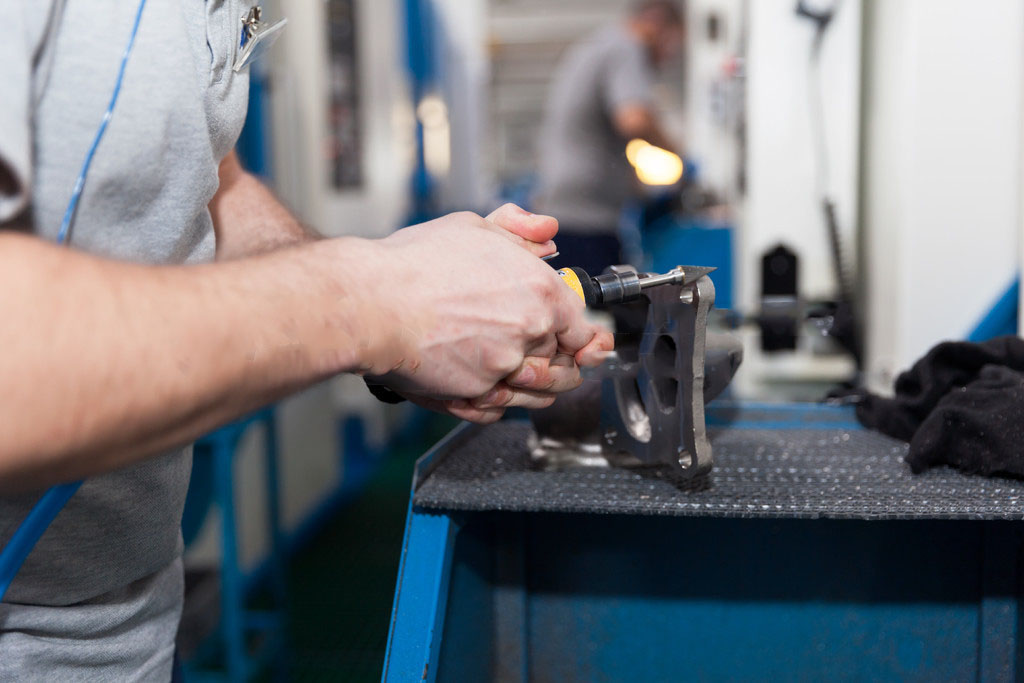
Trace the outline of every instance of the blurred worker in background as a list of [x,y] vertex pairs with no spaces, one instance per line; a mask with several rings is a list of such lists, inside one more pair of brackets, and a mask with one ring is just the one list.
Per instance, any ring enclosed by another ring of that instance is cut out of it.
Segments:
[[[239,3],[103,2],[8,2],[0,35],[0,311],[0,378],[0,547],[5,545],[48,485],[88,477],[33,550],[0,605],[0,680],[167,681],[170,676],[183,592],[180,521],[190,474],[190,440],[247,412],[343,371],[363,374],[419,403],[482,423],[498,419],[506,406],[549,406],[555,393],[578,386],[580,364],[597,364],[612,337],[583,320],[582,303],[538,257],[553,252],[556,222],[507,205],[487,218],[458,213],[378,239],[322,239],[303,228],[231,152],[245,119],[248,71],[232,69],[240,37]],[[106,110],[136,11],[142,16],[117,105],[86,180],[67,249],[53,244],[85,156]]]
[[626,157],[626,143],[635,138],[667,150],[677,151],[662,129],[656,113],[654,87],[657,69],[677,53],[685,34],[684,14],[678,3],[671,0],[641,0],[633,5],[627,19],[607,27],[571,48],[559,68],[551,88],[540,144],[540,183],[536,208],[560,219],[558,265],[579,266],[591,273],[599,273],[607,266],[621,262],[618,228],[622,210],[631,197],[637,196],[637,179]]

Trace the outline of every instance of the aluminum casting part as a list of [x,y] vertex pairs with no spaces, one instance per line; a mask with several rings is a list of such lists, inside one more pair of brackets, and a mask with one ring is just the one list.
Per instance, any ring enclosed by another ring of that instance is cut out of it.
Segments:
[[727,387],[743,362],[743,348],[741,340],[736,336],[726,333],[707,331],[705,345],[704,368],[705,373],[704,384],[704,401],[705,405],[720,395]]
[[[608,307],[617,320],[616,349],[601,367],[586,372],[583,387],[560,397],[551,408],[530,412],[537,435],[528,443],[533,464],[543,470],[617,466],[668,465],[681,480],[697,477],[710,470],[712,456],[704,425],[703,405],[725,389],[742,360],[742,345],[727,335],[716,336],[710,348],[706,341],[707,315],[714,302],[714,285],[706,275],[711,269],[683,268],[681,282],[659,282],[643,292],[637,301]],[[640,283],[646,278],[627,266],[617,266],[605,272],[627,281],[632,273]],[[710,381],[704,372],[710,367]]]
[[601,408],[602,447],[611,457],[632,456],[645,465],[667,465],[686,478],[701,476],[711,470],[712,450],[706,435],[704,415],[704,376],[707,318],[714,301],[714,285],[706,275],[701,275],[697,280],[685,285],[658,286],[644,292],[647,302],[646,319],[636,347],[636,361],[639,366],[635,378],[611,378],[603,384]]
[[[538,469],[546,471],[558,471],[582,468],[606,468],[611,466],[628,467],[641,465],[634,457],[604,452],[601,442],[600,405],[601,401],[602,381],[601,377],[590,377],[577,389],[560,397],[552,407],[530,412],[534,428],[528,440],[527,445],[533,465]],[[635,377],[635,364],[619,364],[613,371],[614,376]],[[603,368],[610,367],[607,360]]]
[[526,442],[532,462],[537,469],[544,471],[560,471],[583,468],[632,467],[641,465],[640,461],[630,456],[609,457],[613,454],[606,453],[599,442],[580,442],[570,439],[565,440],[540,436],[535,432],[531,432]]

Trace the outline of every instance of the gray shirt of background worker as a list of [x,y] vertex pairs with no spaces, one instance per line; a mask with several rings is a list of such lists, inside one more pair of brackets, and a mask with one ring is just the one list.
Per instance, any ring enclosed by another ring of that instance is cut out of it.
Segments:
[[625,155],[626,142],[636,137],[663,148],[673,150],[656,119],[654,90],[657,66],[671,56],[682,35],[682,14],[675,3],[658,0],[637,3],[626,21],[606,27],[570,49],[560,65],[552,83],[540,141],[540,174],[536,208],[559,219],[561,232],[585,235],[616,234],[622,209],[636,191],[637,181]]

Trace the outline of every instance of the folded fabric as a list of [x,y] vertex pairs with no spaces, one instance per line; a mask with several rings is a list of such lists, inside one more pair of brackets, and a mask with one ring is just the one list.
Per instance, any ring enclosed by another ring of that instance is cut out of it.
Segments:
[[949,342],[939,344],[897,379],[893,399],[865,394],[857,408],[858,419],[867,427],[911,443],[907,459],[913,471],[919,472],[933,465],[947,464],[967,472],[986,475],[1003,474],[1024,477],[1024,339],[1006,335],[983,343]]

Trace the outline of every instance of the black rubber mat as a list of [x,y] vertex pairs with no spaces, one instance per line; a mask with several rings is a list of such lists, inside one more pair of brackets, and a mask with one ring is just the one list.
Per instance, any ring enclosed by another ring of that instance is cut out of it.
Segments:
[[886,519],[1024,519],[1024,482],[966,476],[944,467],[914,476],[903,461],[907,445],[851,425],[796,428],[763,428],[747,420],[747,428],[725,427],[710,429],[716,467],[706,480],[683,483],[666,472],[613,469],[542,472],[531,469],[525,443],[531,426],[525,422],[508,421],[468,431],[437,451],[434,470],[418,486],[413,503],[426,509],[546,511],[694,516]]

